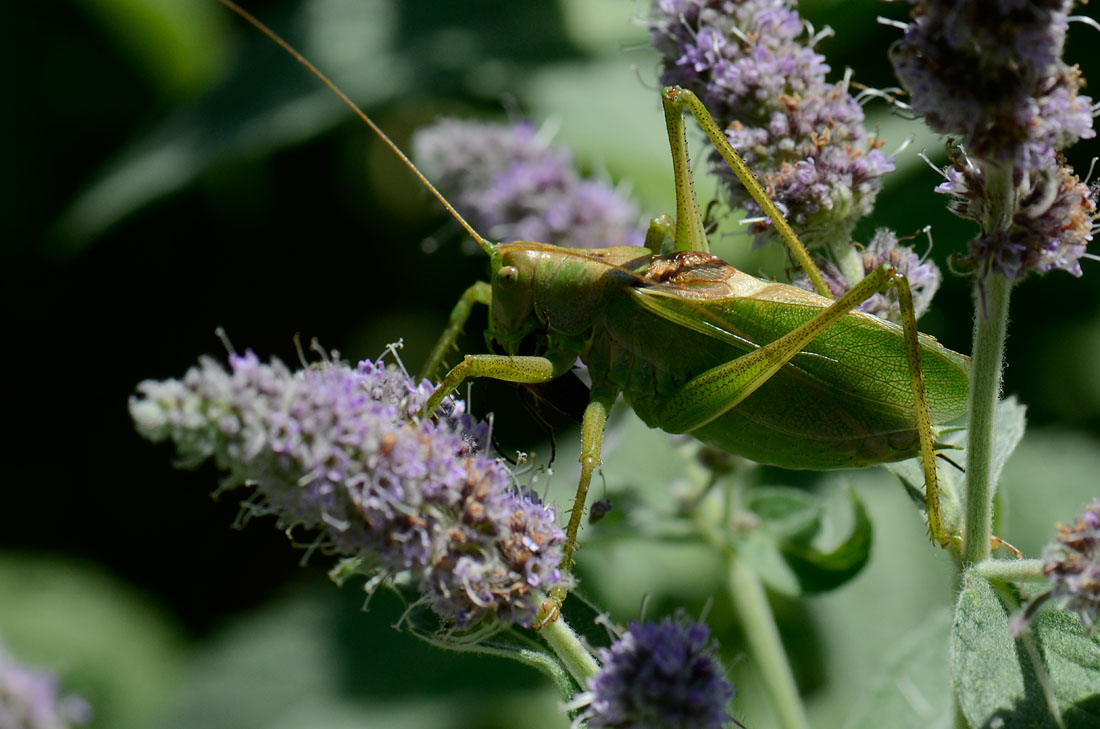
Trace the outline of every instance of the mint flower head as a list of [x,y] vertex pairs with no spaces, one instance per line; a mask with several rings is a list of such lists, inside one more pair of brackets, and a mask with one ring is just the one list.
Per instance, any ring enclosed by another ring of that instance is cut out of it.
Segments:
[[4,645],[0,642],[0,729],[64,729],[89,723],[92,718],[91,707],[84,699],[74,695],[61,695],[57,676],[47,671],[22,664],[9,654]]
[[600,650],[599,657],[602,667],[590,681],[591,703],[585,714],[588,726],[594,729],[720,729],[731,719],[726,707],[735,694],[716,655],[717,648],[705,623],[667,617],[658,623],[631,623],[626,632],[609,648]]
[[[894,232],[883,227],[875,231],[870,244],[861,253],[860,258],[864,275],[888,263],[907,277],[913,298],[915,315],[918,319],[929,309],[932,300],[942,281],[942,275],[937,265],[931,259],[918,255],[913,247],[902,245]],[[859,310],[896,323],[901,323],[901,314],[896,291],[892,288],[884,292],[876,293],[861,304]],[[815,260],[821,271],[825,282],[834,298],[839,298],[851,288],[851,284],[832,261],[820,258]],[[808,291],[814,290],[809,278],[805,273],[799,273],[791,282]]]
[[[1086,248],[1096,232],[1097,208],[1097,188],[1083,183],[1065,166],[1053,163],[1042,169],[1031,171],[1009,225],[990,232],[983,232],[970,241],[968,253],[962,262],[981,273],[993,271],[1017,281],[1032,272],[1041,274],[1059,268],[1079,277],[1082,273],[1079,261],[1086,253]],[[986,217],[992,195],[987,188],[986,169],[976,164],[965,154],[953,154],[952,164],[944,172],[945,180],[935,190],[953,197],[949,208],[954,214],[981,222]]]
[[319,532],[325,546],[346,557],[359,559],[374,583],[408,573],[433,611],[462,628],[494,615],[503,622],[530,626],[537,615],[542,593],[568,585],[558,567],[564,538],[554,511],[533,494],[513,486],[512,473],[482,450],[488,438],[487,426],[467,416],[458,402],[436,422],[416,416],[433,389],[430,382],[415,383],[379,362],[363,361],[355,369],[342,362],[321,363],[293,372],[277,359],[265,365],[252,352],[229,356],[229,369],[206,357],[180,380],[144,381],[129,406],[138,431],[152,441],[172,440],[184,466],[211,458],[228,474],[223,488],[246,485],[257,489],[249,513],[275,515],[281,528],[299,527]]
[[413,158],[424,173],[489,239],[506,242],[524,240],[577,248],[590,248],[643,244],[645,235],[636,205],[604,180],[579,177],[567,149],[554,147],[527,122],[507,125],[449,119],[417,131],[413,139]]
[[957,136],[972,157],[994,161],[1027,170],[1046,168],[1054,161],[1056,151],[1093,136],[1091,98],[1078,94],[1083,82],[1078,69],[1062,62],[1072,0],[913,0],[912,20],[892,55],[897,77],[910,92],[913,111],[922,117],[935,132]]
[[1100,629],[1100,499],[1094,499],[1072,526],[1058,524],[1057,543],[1047,547],[1044,554],[1044,571],[1051,580],[1053,598],[1063,600],[1066,608],[1077,613],[1085,627],[1090,630]]
[[[737,150],[806,245],[847,244],[856,222],[871,211],[884,175],[894,169],[893,162],[878,149],[880,143],[865,132],[863,108],[848,94],[846,79],[832,84],[824,80],[830,68],[812,47],[818,38],[793,8],[794,3],[782,0],[655,0],[649,21],[652,43],[663,57],[662,85],[679,85],[694,92],[705,104]],[[714,154],[714,170],[727,181],[731,206],[744,208],[752,217],[762,214],[724,163]],[[770,228],[763,222],[753,228],[759,244],[767,239]]]

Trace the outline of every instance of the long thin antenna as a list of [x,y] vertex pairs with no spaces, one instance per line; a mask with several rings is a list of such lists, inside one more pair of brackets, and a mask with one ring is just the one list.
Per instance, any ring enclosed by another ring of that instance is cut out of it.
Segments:
[[305,67],[344,102],[361,120],[365,122],[416,176],[470,235],[486,253],[491,253],[493,245],[481,236],[476,231],[458,212],[422,173],[399,147],[376,125],[368,115],[325,75],[291,45],[257,18],[231,0],[219,0],[219,2],[259,30],[273,41]]

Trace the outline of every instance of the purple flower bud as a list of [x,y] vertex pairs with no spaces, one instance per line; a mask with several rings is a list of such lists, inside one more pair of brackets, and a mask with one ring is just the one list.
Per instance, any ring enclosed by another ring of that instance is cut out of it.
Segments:
[[293,373],[277,359],[265,365],[252,352],[230,356],[230,371],[206,357],[181,380],[143,381],[129,407],[139,433],[154,441],[172,439],[185,466],[211,458],[229,475],[223,487],[254,485],[261,500],[248,506],[250,513],[275,514],[280,527],[318,530],[329,547],[343,556],[362,558],[374,577],[410,573],[424,598],[439,615],[463,627],[494,613],[505,622],[529,626],[538,613],[541,594],[568,584],[558,567],[564,538],[553,509],[541,504],[533,494],[513,488],[511,475],[504,465],[481,451],[488,438],[487,426],[467,416],[458,402],[436,422],[415,417],[432,392],[431,382],[414,383],[398,371],[367,360],[354,369],[343,363],[321,363]]
[[[816,40],[791,3],[781,0],[656,0],[650,20],[651,41],[663,57],[662,85],[679,85],[695,92],[726,132],[729,139],[806,245],[817,246],[832,242],[847,243],[857,221],[870,212],[881,185],[881,177],[894,169],[893,162],[878,149],[881,143],[869,136],[863,126],[864,114],[858,103],[847,92],[846,79],[831,85],[824,80],[829,67],[812,46]],[[728,182],[731,206],[744,208],[753,217],[761,214],[720,156],[711,156],[715,171]],[[758,244],[766,240],[771,227],[764,223],[754,226]]]
[[937,132],[959,136],[972,157],[1009,164],[1027,170],[1052,166],[1055,153],[1080,139],[1093,137],[1091,99],[1078,93],[1082,83],[1079,70],[1061,61],[1072,0],[1033,0],[1026,2],[978,2],[974,0],[923,0],[914,3],[913,18],[892,57],[898,78],[911,94],[913,109]]
[[716,655],[717,647],[710,639],[709,628],[703,623],[681,618],[664,618],[660,623],[631,623],[626,633],[608,649],[601,649],[598,654],[602,667],[588,684],[593,697],[586,714],[589,727],[623,729],[719,729],[731,718],[725,707],[735,694]]
[[[861,253],[864,274],[868,274],[887,263],[906,276],[912,293],[915,313],[917,319],[926,312],[942,280],[942,273],[931,259],[920,257],[912,247],[901,245],[894,231],[882,228],[876,231],[869,246]],[[885,292],[875,294],[860,305],[859,310],[890,321],[900,323],[901,317],[896,290],[891,288]],[[818,258],[816,262],[833,297],[838,298],[848,291],[851,285],[832,262]],[[806,274],[800,272],[793,281],[794,285],[813,292],[813,286]]]
[[1076,612],[1087,629],[1096,630],[1100,625],[1100,499],[1094,499],[1072,526],[1058,523],[1058,542],[1047,547],[1044,554],[1044,571],[1052,581],[1052,597],[1064,600],[1066,609]]
[[451,120],[418,130],[413,140],[415,162],[443,193],[491,239],[507,242],[521,240],[573,247],[589,248],[643,244],[645,235],[636,205],[603,180],[581,178],[573,167],[569,151],[552,146],[527,123],[509,125]]
[[87,724],[92,720],[91,706],[81,697],[73,695],[61,696],[59,690],[59,682],[56,676],[50,672],[21,664],[14,659],[0,642],[0,727],[7,729],[66,729],[71,726]]
[[[1029,183],[1017,204],[1010,225],[990,233],[983,232],[971,241],[965,263],[981,272],[993,270],[1011,279],[1022,279],[1030,272],[1045,273],[1053,269],[1062,269],[1076,276],[1082,275],[1079,262],[1095,232],[1097,188],[1085,185],[1066,167],[1052,163],[1049,167],[1029,172]],[[975,164],[965,155],[955,155],[945,173],[946,181],[937,187],[937,192],[953,196],[949,209],[957,215],[982,222],[992,206],[984,168]]]

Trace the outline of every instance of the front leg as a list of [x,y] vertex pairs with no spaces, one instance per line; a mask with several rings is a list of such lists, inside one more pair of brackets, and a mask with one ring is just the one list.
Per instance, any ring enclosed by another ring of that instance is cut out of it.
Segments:
[[562,374],[550,358],[535,356],[519,356],[482,354],[480,355],[466,355],[460,363],[450,370],[432,394],[421,411],[422,416],[429,416],[435,413],[445,398],[456,390],[464,380],[473,377],[485,377],[510,382],[526,384],[547,382]]
[[570,513],[570,519],[566,528],[566,540],[563,546],[561,565],[562,571],[570,571],[573,565],[573,555],[577,545],[577,538],[592,476],[596,468],[602,464],[602,438],[609,410],[618,395],[617,390],[594,386],[589,403],[584,413],[582,424],[582,444],[580,457],[581,475]]

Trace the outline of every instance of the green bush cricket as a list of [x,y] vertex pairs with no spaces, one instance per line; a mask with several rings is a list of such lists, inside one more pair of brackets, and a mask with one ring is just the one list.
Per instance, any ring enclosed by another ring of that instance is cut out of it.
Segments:
[[[887,263],[833,301],[808,253],[700,101],[690,92],[672,86],[661,92],[672,154],[677,201],[675,223],[664,216],[652,220],[644,248],[569,249],[532,242],[490,243],[477,233],[370,119],[309,62],[231,0],[219,0],[270,36],[333,90],[374,130],[490,256],[491,278],[467,288],[422,373],[433,380],[476,303],[490,307],[486,344],[497,353],[468,355],[446,374],[422,412],[432,414],[466,379],[477,376],[534,386],[568,374],[578,359],[586,364],[593,383],[582,423],[581,475],[567,530],[563,567],[570,568],[591,476],[600,463],[603,430],[610,407],[620,394],[648,426],[674,433],[686,433],[727,452],[781,467],[818,470],[866,466],[921,456],[925,482],[925,502],[931,539],[947,548],[955,538],[941,513],[932,426],[950,421],[967,410],[969,359],[918,333],[908,281]],[[710,253],[691,180],[683,115],[686,107],[771,221],[820,294],[746,275]],[[901,327],[855,310],[864,300],[890,287],[897,289],[903,322]]]

